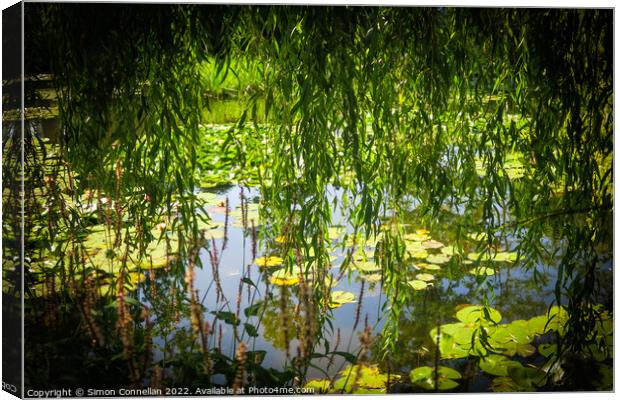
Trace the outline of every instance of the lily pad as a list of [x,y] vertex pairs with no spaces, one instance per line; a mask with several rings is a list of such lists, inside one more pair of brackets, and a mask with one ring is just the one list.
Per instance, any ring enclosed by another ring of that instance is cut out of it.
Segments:
[[441,248],[440,251],[443,254],[450,256],[457,255],[459,254],[458,249],[456,246],[450,245],[452,246],[446,246]]
[[414,266],[416,269],[427,270],[439,270],[442,268],[439,266],[440,265],[421,262],[422,263],[418,263],[414,264]]
[[360,277],[361,279],[366,281],[372,283],[380,282],[382,278],[382,275],[380,274],[364,274],[360,275]]
[[426,233],[421,233],[423,234],[417,233],[408,233],[410,234],[405,234],[403,237],[405,240],[421,242],[427,241],[428,240],[432,238]]
[[523,387],[533,388],[542,386],[546,384],[546,374],[543,370],[536,368],[527,367],[519,366],[509,366],[508,369],[508,375],[512,378],[514,382]]
[[427,282],[433,281],[435,278],[433,275],[425,273],[421,273],[416,275],[416,279],[419,280]]
[[519,344],[525,344],[529,343],[533,341],[534,337],[531,332],[528,322],[523,320],[516,320],[507,325],[506,328],[512,339],[514,341]]
[[421,280],[411,280],[406,283],[410,286],[415,290],[422,290],[426,289],[429,285],[429,283]]
[[351,365],[339,372],[340,378],[334,382],[333,387],[337,392],[343,391],[349,393],[369,393],[380,394],[386,392],[387,374],[380,372],[377,366],[373,365]]
[[353,263],[354,267],[354,268],[361,272],[366,273],[374,273],[381,270],[380,266],[375,263],[376,262],[370,261],[361,261]]
[[254,260],[254,262],[257,266],[262,267],[273,267],[282,265],[283,261],[284,260],[280,257],[276,256],[269,256],[265,257],[259,257]]
[[455,379],[461,379],[461,374],[457,371],[451,368],[443,366],[439,366],[435,372],[435,368],[428,366],[425,366],[416,368],[410,372],[410,376],[411,382],[420,387],[427,390],[434,390],[435,386],[439,390],[448,390],[456,388],[459,384]]
[[427,250],[422,246],[422,242],[410,241],[406,241],[405,243],[405,247],[408,253],[413,253]]
[[465,323],[496,324],[501,320],[501,314],[496,310],[490,307],[478,306],[469,306],[459,310],[456,314],[456,318]]
[[503,262],[507,262],[511,263],[517,259],[517,252],[498,252],[494,254],[486,252],[478,253],[480,252],[472,252],[467,255],[468,259],[472,261],[482,261]]
[[427,257],[426,256],[426,261],[433,264],[441,264],[449,262],[451,257],[441,253],[439,254],[432,254]]
[[330,308],[338,308],[344,304],[351,303],[356,303],[355,296],[353,293],[344,291],[335,291],[331,293],[330,300]]
[[346,231],[345,227],[341,226],[336,226],[334,227],[329,227],[328,230],[328,236],[330,240],[336,240],[342,237],[346,232]]
[[543,343],[538,346],[538,352],[542,355],[547,358],[549,358],[553,356],[557,353],[557,344],[553,344]]
[[470,274],[481,276],[491,276],[495,274],[495,270],[493,268],[485,267],[477,267],[470,270],[469,271]]
[[296,285],[300,281],[299,274],[295,273],[289,273],[284,268],[273,273],[270,278],[270,282],[275,285],[284,286]]
[[413,253],[410,253],[412,258],[423,259],[427,258],[429,255],[429,253],[425,250],[421,250]]
[[432,240],[429,240],[422,242],[422,247],[429,249],[435,249],[439,248],[444,247],[444,244],[438,241]]
[[[452,335],[446,330],[442,330],[439,337],[439,343],[440,359],[455,359],[467,357],[469,354],[469,349],[465,348],[461,345],[457,343]],[[432,339],[437,345],[437,332],[435,327],[430,333]],[[447,327],[443,326],[444,329]]]
[[481,369],[489,374],[497,376],[509,376],[508,369],[510,367],[523,367],[518,361],[511,360],[504,356],[498,355],[489,355],[485,357],[480,359],[479,365],[480,369]]
[[530,391],[533,389],[528,387],[523,387],[516,383],[511,377],[507,376],[503,376],[494,378],[491,384],[491,390],[494,392],[515,392]]
[[317,393],[328,393],[330,388],[330,380],[321,380],[316,379],[308,381],[304,387],[307,388],[314,389],[316,394]]

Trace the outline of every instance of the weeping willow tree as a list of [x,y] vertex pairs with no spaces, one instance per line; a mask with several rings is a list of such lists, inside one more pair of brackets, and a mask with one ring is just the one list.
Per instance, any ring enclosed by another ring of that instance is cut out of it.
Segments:
[[[265,148],[253,149],[269,167],[259,170],[264,215],[270,217],[273,233],[292,237],[291,262],[299,252],[305,256],[304,270],[323,277],[330,259],[325,247],[334,206],[327,195],[334,181],[346,191],[348,220],[365,238],[374,238],[388,227],[379,245],[386,298],[382,350],[385,356],[396,349],[399,316],[408,298],[402,277],[407,275],[402,232],[388,228],[402,222],[412,198],[425,225],[431,226],[442,210],[459,210],[467,222],[456,231],[477,227],[486,233],[482,251],[490,254],[502,234],[519,237],[519,257],[531,268],[549,252],[542,240],[546,233],[539,222],[552,222],[561,260],[555,285],[556,303],[566,305],[570,319],[560,344],[567,352],[578,352],[587,345],[598,315],[591,305],[600,302],[601,249],[611,242],[613,122],[612,51],[613,15],[610,10],[478,9],[354,7],[265,7],[27,4],[27,18],[42,30],[27,39],[32,72],[47,68],[54,74],[62,129],[60,138],[62,166],[70,170],[69,195],[80,197],[87,189],[116,199],[115,221],[133,220],[133,231],[119,222],[113,229],[117,247],[137,245],[140,257],[148,257],[146,243],[163,210],[178,236],[180,259],[190,259],[201,237],[195,192],[199,136],[202,109],[209,106],[199,66],[209,62],[226,75],[232,60],[242,57],[260,62],[265,91],[264,106],[269,128]],[[81,251],[72,244],[80,234],[80,219],[65,215],[62,223],[49,223],[49,242],[64,229],[73,263],[80,264]],[[315,316],[321,324],[328,312],[329,289],[322,279],[317,279],[312,292],[321,311]],[[236,126],[249,125],[257,111],[257,101],[251,102]],[[511,179],[511,155],[520,154],[521,180]],[[226,145],[243,149],[233,128]],[[484,295],[492,298],[491,285],[483,280],[479,284]],[[241,164],[249,155],[239,151]]]

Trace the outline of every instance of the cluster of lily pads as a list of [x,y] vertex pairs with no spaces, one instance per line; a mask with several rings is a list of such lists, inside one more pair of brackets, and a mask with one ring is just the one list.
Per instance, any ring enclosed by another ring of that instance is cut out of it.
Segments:
[[[386,393],[388,378],[388,374],[380,372],[378,365],[351,364],[339,372],[333,380],[326,379],[322,380],[317,379],[308,381],[305,387],[315,389],[316,393],[344,393],[367,394],[381,394]],[[400,376],[392,374],[389,378],[392,381],[400,380]]]
[[[254,264],[261,268],[265,273],[269,274],[269,282],[278,286],[290,286],[298,284],[304,272],[299,266],[295,266],[292,270],[284,267],[284,259],[280,256],[264,256],[258,257],[254,260]],[[331,308],[337,308],[348,303],[356,303],[355,294],[345,291],[331,291],[329,304]],[[328,285],[331,287],[334,284],[331,277]]]
[[[469,305],[458,310],[455,315],[459,322],[442,325],[438,328],[434,328],[428,333],[437,346],[442,360],[451,359],[460,359],[472,356],[479,358],[478,366],[484,372],[494,377],[491,386],[493,391],[531,391],[547,383],[547,372],[554,363],[557,352],[556,344],[542,343],[535,347],[536,338],[542,339],[547,333],[554,332],[563,335],[569,316],[564,307],[552,306],[547,314],[536,316],[528,320],[516,320],[509,323],[500,324],[502,317],[499,311],[493,308],[476,305]],[[596,343],[606,342],[604,349],[593,345],[591,351],[599,362],[611,357],[613,327],[612,318],[607,314],[603,314],[593,334]],[[439,390],[448,390],[456,387],[457,375],[452,372],[440,376],[438,383]],[[518,356],[524,360],[538,353],[549,360],[542,368],[531,364],[524,365],[513,357]],[[419,380],[420,370],[414,379],[412,370],[412,382],[426,389],[431,386],[428,380]]]

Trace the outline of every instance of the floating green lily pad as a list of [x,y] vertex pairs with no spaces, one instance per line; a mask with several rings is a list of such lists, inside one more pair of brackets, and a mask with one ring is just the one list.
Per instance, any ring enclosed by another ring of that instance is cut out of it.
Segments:
[[424,259],[428,257],[429,255],[429,253],[425,250],[421,250],[414,252],[410,253],[411,257],[413,258],[420,259]]
[[465,323],[474,323],[489,324],[498,323],[501,319],[501,314],[496,310],[490,307],[476,306],[469,306],[459,310],[456,314],[456,318]]
[[330,380],[321,380],[316,379],[308,381],[304,387],[307,388],[314,389],[316,394],[317,393],[328,393],[330,388]]
[[517,258],[517,252],[498,252],[494,254],[486,252],[478,253],[480,252],[472,252],[467,255],[468,259],[472,261],[481,261],[504,262],[514,262]]
[[427,282],[433,281],[435,278],[433,275],[425,273],[420,273],[422,274],[417,274],[416,277],[417,280],[421,280]]
[[533,389],[528,387],[523,387],[516,383],[511,377],[507,376],[503,376],[494,378],[491,384],[491,390],[494,392],[517,392],[530,391]]
[[470,270],[469,271],[470,274],[481,276],[491,276],[495,274],[495,270],[493,268],[485,267],[477,267]]
[[489,374],[497,376],[509,376],[508,369],[510,367],[523,367],[518,361],[508,359],[507,357],[499,355],[489,355],[485,357],[480,359],[479,365],[480,369],[481,369]]
[[427,366],[416,368],[410,372],[410,378],[412,383],[426,390],[434,390],[435,386],[439,390],[448,390],[456,388],[459,384],[455,379],[461,379],[461,374],[457,371],[451,368],[443,366],[439,366],[437,369]]
[[537,368],[526,367],[520,366],[510,366],[507,370],[510,377],[515,382],[519,385],[523,387],[531,388],[538,387],[545,385],[547,379],[545,371]]
[[360,261],[353,264],[354,268],[361,272],[366,273],[374,273],[381,270],[381,267],[374,262],[372,261]]
[[413,253],[421,251],[426,251],[426,249],[422,246],[422,242],[416,241],[406,241],[405,244],[405,248],[407,252],[412,253]]
[[458,249],[456,246],[452,245],[450,246],[446,246],[441,248],[440,251],[443,254],[450,256],[457,255],[459,254]]
[[557,344],[553,344],[543,343],[538,346],[538,352],[542,355],[547,358],[549,358],[553,356],[557,353]]
[[360,277],[361,279],[366,281],[372,283],[380,282],[382,279],[382,275],[380,274],[364,274],[360,275]]
[[426,289],[429,285],[429,283],[422,280],[409,280],[411,281],[407,281],[407,284],[413,288],[415,290],[422,290]]
[[422,242],[422,247],[429,249],[435,249],[439,248],[444,247],[444,244],[438,241],[432,240],[429,240]]
[[[386,392],[387,374],[380,372],[377,366],[373,365],[350,365],[338,373],[340,378],[335,381],[332,388],[337,392],[343,391],[347,393],[370,394],[380,394]],[[393,375],[393,379],[397,379],[397,375]]]
[[449,262],[451,257],[447,255],[443,254],[439,253],[441,254],[432,254],[427,257],[426,256],[426,261],[433,264],[441,264]]
[[356,303],[355,296],[353,293],[344,291],[335,291],[331,293],[330,300],[330,308],[338,308],[344,304],[351,303]]
[[405,240],[421,242],[427,241],[428,240],[432,238],[426,233],[409,233],[402,236]]
[[346,232],[346,231],[345,227],[341,226],[335,226],[333,227],[329,227],[328,230],[328,236],[330,240],[337,240],[343,236]]
[[427,270],[439,270],[442,268],[439,266],[440,265],[421,262],[422,263],[418,263],[414,264],[414,266],[416,269]]

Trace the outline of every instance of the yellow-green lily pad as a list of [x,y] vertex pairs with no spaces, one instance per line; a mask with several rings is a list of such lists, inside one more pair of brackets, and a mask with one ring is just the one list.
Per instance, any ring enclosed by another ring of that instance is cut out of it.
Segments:
[[456,246],[452,245],[450,246],[446,246],[441,248],[440,251],[441,253],[446,255],[451,256],[459,254],[458,249]]
[[443,254],[439,253],[441,254],[433,254],[429,255],[426,257],[426,261],[433,264],[441,264],[449,262],[451,257],[447,255]]
[[284,268],[273,273],[270,278],[270,282],[275,285],[284,286],[290,286],[299,283],[300,279],[298,273],[289,273]]
[[493,268],[485,267],[477,267],[470,270],[469,271],[470,274],[481,276],[491,276],[495,274],[495,272]]
[[338,308],[344,304],[351,303],[356,303],[355,296],[353,293],[344,291],[335,291],[331,293],[330,300],[330,308]]
[[425,233],[419,234],[421,233],[408,233],[410,234],[405,234],[403,237],[405,240],[421,242],[427,241],[428,240],[432,238],[427,234]]
[[434,240],[429,240],[422,242],[422,247],[429,249],[435,249],[439,248],[444,247],[444,244],[438,241]]
[[424,259],[428,257],[429,255],[429,253],[425,250],[421,250],[413,253],[410,253],[412,258],[420,259]]
[[262,267],[274,267],[282,265],[283,261],[284,261],[281,257],[275,256],[266,256],[262,257],[259,257],[254,260],[254,262],[257,266]]
[[376,262],[370,261],[358,261],[353,264],[355,269],[356,269],[361,272],[366,273],[374,273],[381,270],[380,266],[375,263]]
[[426,289],[429,285],[429,283],[421,280],[410,280],[406,283],[410,286],[415,290],[422,290]]
[[414,266],[416,269],[427,270],[439,270],[442,268],[439,266],[440,265],[421,262],[422,263],[415,263]]
[[433,281],[435,278],[433,275],[425,273],[420,273],[422,274],[417,274],[416,277],[417,280],[421,280],[427,282]]

